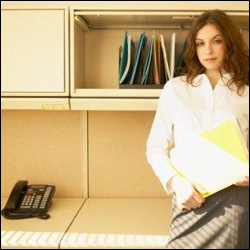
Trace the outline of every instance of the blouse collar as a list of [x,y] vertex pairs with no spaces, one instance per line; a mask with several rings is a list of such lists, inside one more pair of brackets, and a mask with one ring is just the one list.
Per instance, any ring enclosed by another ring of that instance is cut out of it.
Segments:
[[[221,76],[221,77],[218,81],[215,88],[218,86],[223,86],[223,87],[227,86],[227,83],[232,79],[233,75],[230,73],[226,73]],[[203,74],[201,74],[196,77],[195,77],[194,81],[194,85],[196,86],[206,83],[211,85],[211,84],[208,78],[204,72]]]

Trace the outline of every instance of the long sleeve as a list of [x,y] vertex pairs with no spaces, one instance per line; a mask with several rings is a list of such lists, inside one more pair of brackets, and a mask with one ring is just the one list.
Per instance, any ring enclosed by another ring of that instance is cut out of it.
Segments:
[[171,190],[167,190],[167,183],[175,174],[171,167],[170,163],[169,154],[170,149],[173,147],[173,121],[172,110],[173,106],[171,102],[171,90],[169,87],[170,84],[167,83],[164,88],[159,99],[158,106],[156,113],[149,136],[147,142],[147,150],[146,154],[148,161],[152,168],[155,174],[159,179],[162,185],[167,193],[171,193]]
[[243,135],[246,142],[248,142],[249,138],[249,88],[247,85],[242,96],[238,96],[236,92],[226,87],[225,83],[225,79],[229,81],[231,78],[231,74],[223,74],[223,79],[221,78],[213,90],[208,78],[205,74],[198,75],[194,80],[193,85],[187,83],[185,77],[179,77],[171,79],[165,86],[160,96],[156,113],[147,143],[147,151],[146,153],[148,161],[167,193],[173,192],[167,189],[167,182],[172,178],[175,173],[171,166],[169,155],[174,145],[181,145],[183,142],[183,138],[179,138],[174,132],[174,125],[180,123],[196,133],[203,131],[231,116],[238,118],[240,122]]

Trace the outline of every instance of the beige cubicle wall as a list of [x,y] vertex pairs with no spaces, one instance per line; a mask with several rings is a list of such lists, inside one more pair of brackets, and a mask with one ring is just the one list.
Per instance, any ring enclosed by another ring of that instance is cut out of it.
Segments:
[[[73,111],[1,111],[1,167],[1,197],[8,197],[11,189],[17,180],[26,179],[31,183],[46,183],[56,185],[56,197],[71,198],[80,198],[87,195],[91,198],[162,198],[166,196],[164,191],[146,160],[146,142],[154,116],[154,112],[133,112],[93,111],[89,112]],[[84,153],[88,150],[88,156]],[[86,170],[89,173],[87,177]]]
[[147,162],[146,157],[146,142],[154,116],[154,112],[112,112],[108,111],[104,112],[93,111],[88,114],[89,148],[89,194],[90,198],[162,198],[166,196],[164,191]]
[[13,111],[1,111],[1,197],[8,197],[12,187],[18,180],[27,179],[29,183],[52,184],[56,185],[55,197],[72,198],[78,198],[82,196],[82,153],[84,147],[82,139],[83,127],[81,112],[64,111],[60,112],[52,111]]

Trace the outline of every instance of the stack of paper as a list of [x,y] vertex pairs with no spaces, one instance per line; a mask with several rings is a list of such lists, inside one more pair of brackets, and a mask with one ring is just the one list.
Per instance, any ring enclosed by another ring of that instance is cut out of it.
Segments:
[[249,174],[249,167],[248,150],[246,146],[242,135],[238,125],[237,119],[232,117],[225,120],[209,130],[203,132],[199,135],[179,124],[175,125],[175,131],[178,138],[183,138],[181,143],[178,144],[170,153],[173,169],[180,175],[185,177],[191,181],[204,198],[227,187],[235,183],[238,178]]

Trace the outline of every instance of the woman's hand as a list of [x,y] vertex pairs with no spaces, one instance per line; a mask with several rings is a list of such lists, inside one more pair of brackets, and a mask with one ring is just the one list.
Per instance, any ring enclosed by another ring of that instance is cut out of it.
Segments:
[[180,177],[178,176],[174,176],[171,180],[169,184],[174,192],[175,192],[177,201],[177,205],[189,210],[193,209],[198,208],[205,202],[205,199],[201,196],[190,182],[185,178]]
[[237,180],[234,184],[237,186],[249,186],[249,175],[242,177]]

